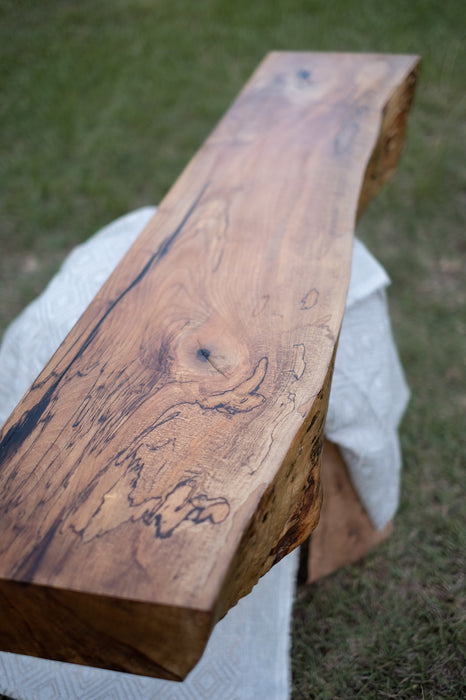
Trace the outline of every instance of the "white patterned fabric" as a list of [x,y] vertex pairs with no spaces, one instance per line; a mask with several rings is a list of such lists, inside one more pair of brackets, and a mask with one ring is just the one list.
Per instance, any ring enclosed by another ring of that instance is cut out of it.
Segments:
[[[215,628],[203,658],[182,684],[4,653],[0,653],[0,691],[18,700],[153,700],[234,700],[257,699],[286,700],[290,691],[289,636],[297,557],[293,552],[262,578],[250,595],[240,601]],[[326,429],[327,436],[340,445],[356,488],[374,524],[381,528],[393,515],[397,506],[400,462],[397,427],[409,396],[392,339],[384,289],[389,281],[384,271],[359,241],[355,241],[350,289],[336,362]],[[115,221],[72,252],[42,295],[26,308],[5,333],[0,350],[0,426],[7,417],[154,212],[156,208],[146,207]]]
[[337,353],[325,429],[326,436],[339,446],[354,486],[374,526],[381,530],[393,517],[399,504],[399,482],[401,459],[398,435],[398,427],[409,398],[409,393],[392,335],[385,289],[390,282],[385,271],[357,238],[353,247],[351,279]]

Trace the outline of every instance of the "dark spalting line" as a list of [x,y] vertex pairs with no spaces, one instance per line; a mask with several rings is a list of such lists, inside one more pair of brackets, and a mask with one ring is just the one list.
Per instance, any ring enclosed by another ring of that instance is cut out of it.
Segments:
[[316,288],[312,288],[301,300],[301,310],[309,310],[313,308],[318,303],[319,299],[319,292]]
[[[216,411],[230,415],[250,412],[264,403],[265,397],[257,391],[263,382],[267,373],[269,359],[265,356],[260,359],[251,375],[245,380],[237,384],[234,388],[194,401],[184,400],[173,404],[157,417],[154,423],[145,427],[133,441],[131,446],[131,450],[137,449],[136,445],[159,427],[179,417],[183,407],[196,406],[205,411]],[[116,457],[116,463],[113,459],[95,474],[93,478],[76,498],[70,512],[76,512],[91,495],[98,484],[100,479],[115,462],[118,466],[128,453],[126,449],[118,453]],[[258,374],[257,381],[243,394],[236,391],[252,380]],[[254,400],[248,403],[248,397]],[[238,402],[238,395],[243,399]],[[260,367],[263,371],[261,374]]]
[[[296,352],[295,356],[294,367],[291,371],[296,381],[299,381],[302,377],[305,371],[306,371],[307,363],[305,359],[306,355],[306,347],[304,343],[293,344],[293,348],[296,348]],[[298,374],[298,370],[297,365],[300,358],[302,362],[301,370]],[[300,356],[298,355],[298,351],[301,351],[302,355]]]
[[178,226],[168,238],[162,242],[158,250],[153,254],[137,276],[132,281],[111,304],[107,310],[88,335],[83,343],[69,363],[42,397],[31,409],[27,410],[19,420],[7,432],[0,442],[0,467],[19,447],[35,429],[48,406],[53,395],[63,378],[77,360],[81,357],[97,335],[103,323],[123,298],[139,284],[154,264],[159,262],[169,251],[178,236],[195,210],[208,187],[208,182],[202,189]]
[[38,568],[45,553],[56,532],[62,521],[61,514],[54,522],[46,534],[44,538],[39,541],[33,548],[29,554],[20,562],[20,565],[22,570],[21,577],[23,581],[31,582],[37,569]]
[[[236,392],[245,384],[251,381],[256,375],[260,376],[248,392],[243,395],[245,397],[257,397],[263,404],[265,397],[257,391],[263,382],[266,376],[268,368],[268,356],[263,356],[259,361],[250,376],[244,381],[239,383],[232,389],[213,394],[209,397],[199,399],[194,403],[204,410],[215,410],[233,415],[240,413],[251,411],[259,405],[255,403],[247,404],[247,398],[244,398],[238,406]],[[260,377],[261,372],[260,367],[264,369]]]
[[58,378],[41,398],[40,401],[22,415],[19,421],[10,428],[0,443],[0,464],[7,459],[9,455],[15,452],[19,446],[36,427],[42,415],[48,406],[55,390],[59,382]]
[[[104,530],[99,530],[91,534],[87,532],[94,519],[105,507],[105,497],[116,485],[107,491],[100,505],[86,526],[82,530],[74,532],[82,537],[86,534],[85,542],[100,538],[125,523],[136,523],[140,520],[145,526],[154,526],[154,537],[161,539],[169,539],[181,524],[188,521],[195,525],[208,521],[213,525],[218,525],[226,519],[230,512],[230,505],[228,500],[223,496],[211,497],[202,492],[198,492],[197,476],[189,476],[181,480],[163,496],[152,496],[140,504],[134,502],[132,495],[143,470],[144,463],[128,465],[126,475],[134,470],[137,472],[131,482],[131,489],[127,496],[127,508],[121,508],[121,520],[115,522]],[[137,458],[133,461],[138,462]]]
[[[264,356],[260,359],[251,375],[232,389],[193,401],[186,400],[173,404],[155,419],[155,422],[147,426],[136,436],[128,447],[122,450],[104,466],[99,471],[76,498],[69,512],[75,513],[91,495],[97,486],[102,476],[113,466],[122,467],[127,459],[128,463],[119,479],[123,479],[127,472],[142,470],[144,465],[139,463],[137,453],[146,438],[158,428],[179,417],[184,407],[197,406],[202,410],[207,411],[213,410],[230,415],[250,412],[264,403],[265,397],[257,392],[266,375],[268,366],[268,358]],[[243,394],[235,391],[255,378],[254,384]],[[247,396],[253,399],[252,405],[248,404]],[[152,449],[153,453],[158,451],[163,445]],[[161,494],[154,494],[151,498],[159,498]],[[127,496],[131,502],[131,491]],[[242,400],[238,402],[238,394]],[[82,534],[84,530],[80,530],[78,534]],[[100,506],[94,514],[98,513]],[[122,516],[122,522],[126,519]]]
[[[268,359],[265,355],[257,363],[253,371],[247,379],[240,382],[232,389],[193,401],[182,401],[172,405],[157,418],[154,424],[145,428],[133,441],[131,446],[116,456],[117,464],[125,460],[124,454],[134,455],[141,440],[158,427],[178,417],[183,406],[196,406],[207,411],[214,410],[232,415],[249,412],[263,404],[265,397],[257,392],[264,380],[268,370]],[[192,493],[186,503],[186,513],[179,519],[174,528],[167,527],[164,519],[157,508],[144,514],[142,521],[146,526],[153,522],[155,527],[155,537],[163,539],[170,537],[181,522],[188,521],[194,525],[207,521],[213,525],[220,524],[228,515],[230,507],[227,499],[222,496],[211,498],[205,494],[196,494]],[[102,475],[115,464],[115,459],[111,459],[94,477],[79,494],[66,514],[62,513],[41,541],[35,544],[30,552],[17,562],[11,574],[31,582],[56,531],[66,517],[77,510],[91,495],[97,486]],[[215,517],[211,508],[215,508],[215,513],[224,512],[224,517]],[[131,471],[134,466],[132,458],[125,472]],[[74,532],[82,537],[85,529]],[[172,495],[180,487],[179,483],[173,488]],[[131,518],[131,502],[128,503],[129,517]],[[241,387],[249,384],[247,390],[242,392]],[[254,400],[251,405],[248,401],[248,397]],[[124,514],[121,522],[127,522]],[[156,493],[153,498],[158,498]]]
[[[219,524],[227,518],[230,511],[230,505],[227,499],[223,497],[211,498],[204,494],[195,494],[197,484],[195,479],[186,479],[178,483],[167,495],[164,500],[156,509],[152,514],[147,513],[146,517],[143,521],[145,525],[151,525],[152,519],[154,520],[155,528],[155,537],[162,539],[166,539],[170,538],[178,527],[185,521],[190,521],[195,524],[199,524],[208,520],[214,525]],[[187,485],[191,490],[189,494],[180,505],[177,505],[172,511],[172,520],[170,525],[166,525],[163,513],[158,512],[169,503],[171,498],[175,495],[177,491]],[[221,513],[216,517],[213,512],[214,507],[217,511],[220,506]],[[207,510],[207,514],[203,513]]]

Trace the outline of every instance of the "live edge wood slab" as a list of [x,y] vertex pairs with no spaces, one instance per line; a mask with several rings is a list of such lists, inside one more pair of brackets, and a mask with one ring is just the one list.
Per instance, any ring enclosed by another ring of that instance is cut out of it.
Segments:
[[305,53],[270,53],[163,201],[156,214],[4,425],[0,445],[0,649],[165,678],[182,679],[199,659],[214,625],[257,581],[259,577],[308,536],[318,522],[321,498],[320,457],[333,362],[349,279],[353,232],[356,218],[394,168],[399,155],[416,76],[417,57]]

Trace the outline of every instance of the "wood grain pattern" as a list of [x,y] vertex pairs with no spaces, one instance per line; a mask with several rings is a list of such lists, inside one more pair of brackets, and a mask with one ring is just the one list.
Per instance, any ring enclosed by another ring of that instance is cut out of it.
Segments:
[[354,224],[360,199],[364,205],[394,163],[386,160],[385,129],[397,122],[390,151],[398,155],[418,65],[416,57],[341,54],[273,53],[268,56],[163,201],[156,214],[3,427],[0,445],[0,601],[0,645],[2,649],[156,676],[182,679],[200,656],[213,625],[275,562],[300,543],[317,524],[320,506],[320,456],[333,359],[345,304]]
[[336,445],[325,439],[322,458],[322,488],[324,496],[319,521],[310,538],[307,563],[307,583],[313,582],[332,573],[341,567],[355,562],[364,557],[370,549],[387,539],[393,530],[393,523],[389,522],[382,530],[378,531],[374,528],[351,482],[347,468]]

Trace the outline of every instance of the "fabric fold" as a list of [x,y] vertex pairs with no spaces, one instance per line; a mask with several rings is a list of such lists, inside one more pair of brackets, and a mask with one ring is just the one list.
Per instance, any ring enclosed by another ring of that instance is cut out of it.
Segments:
[[353,248],[351,279],[336,358],[325,430],[326,436],[339,447],[358,495],[376,529],[382,529],[393,517],[398,507],[401,460],[398,432],[399,423],[409,401],[409,392],[393,337],[388,308],[386,289],[390,282],[386,272],[360,241],[356,239]]

